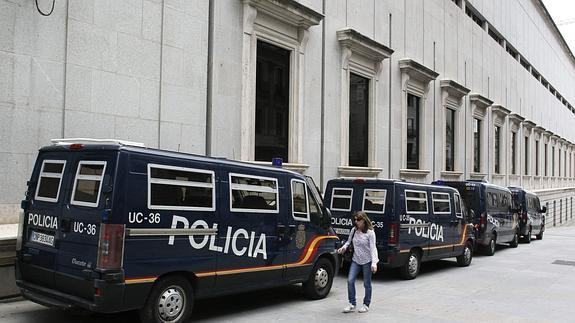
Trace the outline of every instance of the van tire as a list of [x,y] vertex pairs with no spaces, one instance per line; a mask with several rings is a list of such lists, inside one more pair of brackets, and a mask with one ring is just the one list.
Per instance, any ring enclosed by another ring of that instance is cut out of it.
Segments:
[[472,242],[468,241],[465,246],[462,254],[456,257],[457,263],[460,267],[466,267],[470,265],[472,260],[473,254],[473,247]]
[[[159,280],[153,287],[143,308],[139,310],[140,319],[142,323],[151,323],[162,322],[179,323],[188,321],[192,311],[194,299],[192,286],[188,280],[181,276],[168,276]],[[159,311],[168,307],[169,311]]]
[[411,250],[405,263],[400,268],[399,272],[402,279],[407,280],[411,280],[416,278],[419,272],[421,264],[419,253],[417,251]]
[[323,299],[328,295],[331,289],[333,283],[334,273],[334,269],[332,263],[328,259],[324,258],[320,258],[315,264],[311,273],[307,281],[302,284],[303,289],[306,297],[313,300]]
[[543,228],[537,236],[536,234],[536,239],[538,240],[542,240],[543,238],[543,232],[544,234]]
[[488,245],[484,247],[484,251],[485,255],[489,256],[493,256],[495,254],[496,246],[496,241],[495,237],[492,237]]
[[519,237],[518,233],[515,233],[513,240],[509,243],[509,246],[512,248],[517,248],[519,243]]
[[527,235],[524,236],[524,239],[523,239],[526,244],[530,244],[532,239],[532,233],[531,228],[530,228],[527,234]]

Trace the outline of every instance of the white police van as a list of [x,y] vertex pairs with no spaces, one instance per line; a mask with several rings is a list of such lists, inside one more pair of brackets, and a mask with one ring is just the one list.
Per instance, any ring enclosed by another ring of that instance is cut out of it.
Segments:
[[26,298],[41,304],[68,309],[77,307],[97,312],[115,312],[137,309],[143,322],[184,322],[190,316],[194,300],[226,294],[290,284],[303,283],[304,292],[312,299],[323,298],[329,293],[338,264],[335,249],[338,238],[330,227],[330,217],[312,180],[299,174],[278,168],[146,148],[139,144],[117,141],[75,140],[55,140],[53,145],[40,149],[22,206],[25,212],[21,223],[16,265],[17,284]]
[[417,184],[394,180],[351,178],[331,179],[327,184],[323,202],[330,208],[332,215],[332,225],[342,242],[346,241],[353,225],[352,215],[357,211],[365,211],[373,222],[380,263],[383,267],[398,268],[402,278],[413,279],[418,275],[421,262],[446,258],[455,257],[459,266],[469,266],[472,260],[474,244],[474,230],[459,193],[453,188],[441,186]]

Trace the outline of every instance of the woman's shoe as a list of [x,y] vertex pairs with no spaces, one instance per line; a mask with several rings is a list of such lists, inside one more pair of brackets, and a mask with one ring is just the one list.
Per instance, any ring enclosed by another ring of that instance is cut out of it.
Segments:
[[343,311],[343,313],[347,313],[354,312],[356,308],[356,306],[351,304],[347,304],[349,305],[345,307]]
[[368,306],[364,304],[359,310],[358,312],[361,313],[365,313],[369,311],[369,306]]

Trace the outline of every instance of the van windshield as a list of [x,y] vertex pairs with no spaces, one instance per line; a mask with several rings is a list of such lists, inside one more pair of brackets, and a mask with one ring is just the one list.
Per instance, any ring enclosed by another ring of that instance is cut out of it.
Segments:
[[305,176],[306,182],[309,188],[315,199],[320,205],[321,206],[323,206],[323,199],[321,195],[317,186],[312,178],[308,176]]

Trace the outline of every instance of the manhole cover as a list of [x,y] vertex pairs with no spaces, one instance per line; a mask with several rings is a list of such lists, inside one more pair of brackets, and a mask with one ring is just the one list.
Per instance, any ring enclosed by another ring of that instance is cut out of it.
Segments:
[[551,264],[564,265],[571,266],[575,266],[575,261],[558,260],[556,260]]

